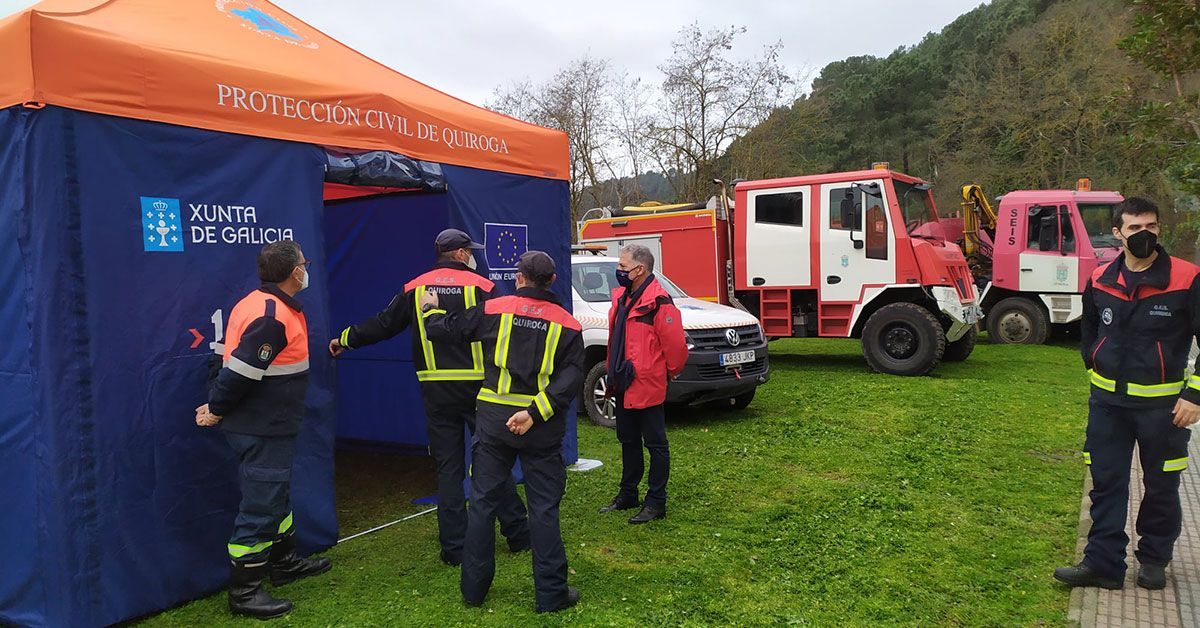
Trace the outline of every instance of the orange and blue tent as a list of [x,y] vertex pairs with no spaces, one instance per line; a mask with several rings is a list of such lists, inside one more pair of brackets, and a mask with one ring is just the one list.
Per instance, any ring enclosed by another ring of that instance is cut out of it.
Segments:
[[[293,479],[293,508],[302,549],[329,548],[339,538],[333,494],[334,442],[372,441],[417,449],[425,445],[421,402],[405,336],[354,353],[334,366],[323,347],[331,335],[383,308],[404,283],[431,264],[433,235],[446,226],[461,228],[486,245],[478,262],[501,292],[512,290],[515,258],[526,249],[546,249],[563,269],[569,265],[568,146],[565,135],[471,105],[374,62],[264,0],[47,0],[0,21],[0,321],[0,503],[0,624],[67,626],[105,625],[156,611],[221,588],[228,574],[224,546],[238,501],[235,460],[218,432],[195,427],[192,410],[205,400],[210,366],[223,348],[224,323],[235,301],[258,285],[254,260],[261,245],[281,239],[295,239],[312,262],[310,287],[300,295],[310,332],[311,379]],[[572,415],[563,453],[568,463],[577,458]],[[406,11],[404,28],[421,28],[419,11]],[[554,287],[569,306],[569,272]]]

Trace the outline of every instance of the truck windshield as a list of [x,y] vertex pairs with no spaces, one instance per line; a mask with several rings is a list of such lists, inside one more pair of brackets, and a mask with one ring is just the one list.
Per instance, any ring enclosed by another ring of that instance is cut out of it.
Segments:
[[1112,212],[1113,204],[1079,204],[1078,206],[1083,223],[1093,247],[1098,248],[1106,247],[1121,248],[1121,241],[1112,234]]
[[[923,184],[912,184],[893,179],[894,188],[897,195],[898,202],[908,234],[913,235],[924,225],[928,223],[936,223],[938,219],[933,204],[928,186]],[[919,230],[923,233],[928,230]]]
[[[572,264],[572,282],[574,290],[586,302],[604,302],[611,301],[613,291],[617,286],[615,273],[618,263],[614,261],[596,261],[583,263],[577,262]],[[668,279],[660,273],[654,273],[664,289],[672,298],[686,298],[687,295]]]

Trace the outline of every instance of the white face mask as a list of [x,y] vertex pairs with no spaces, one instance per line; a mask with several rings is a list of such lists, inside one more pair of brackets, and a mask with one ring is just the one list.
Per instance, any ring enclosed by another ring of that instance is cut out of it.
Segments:
[[472,253],[466,262],[467,267],[473,270],[477,270],[477,263],[475,258]]
[[308,289],[309,285],[309,274],[306,268],[302,268],[303,274],[301,281],[300,290]]

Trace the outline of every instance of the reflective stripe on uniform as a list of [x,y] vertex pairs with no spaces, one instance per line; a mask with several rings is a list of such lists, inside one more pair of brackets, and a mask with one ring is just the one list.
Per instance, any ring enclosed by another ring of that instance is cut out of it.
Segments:
[[1090,452],[1083,452],[1083,458],[1086,466],[1087,465],[1091,465],[1091,457]]
[[535,402],[535,396],[512,393],[504,394],[500,394],[495,391],[486,388],[482,388],[478,394],[477,399],[480,401],[484,401],[498,404],[524,408]]
[[293,513],[289,512],[288,514],[281,523],[278,530],[278,534],[284,534],[289,531],[292,527],[293,523]]
[[223,365],[232,371],[249,379],[260,381],[266,373],[266,370],[257,368],[241,360],[235,356],[231,356]]
[[478,394],[477,399],[481,401],[527,409],[530,404],[535,404],[543,417],[551,417],[552,411],[548,396],[544,391],[534,395],[528,395],[513,393],[503,394],[484,388]]
[[484,379],[484,371],[471,369],[445,369],[433,371],[417,371],[417,379],[422,382],[451,381],[480,381]]
[[[436,313],[444,313],[444,311],[432,310],[428,312],[421,312],[420,298],[414,298],[415,316],[419,332],[419,338],[422,348],[425,360],[425,365],[427,370],[436,370],[436,363],[434,353],[434,349],[432,343],[428,340],[424,323],[424,317],[429,314]],[[420,295],[426,290],[426,286],[420,284],[414,291],[414,295]]]
[[1111,379],[1106,378],[1097,373],[1093,370],[1087,370],[1092,384],[1104,390],[1116,393],[1116,381]]
[[1200,376],[1195,375],[1191,375],[1188,380],[1187,385],[1188,387],[1193,389],[1200,390]]
[[552,416],[553,410],[550,404],[548,396],[545,391],[542,391],[535,395],[533,400],[544,420],[548,420]]
[[[473,369],[479,372],[481,377],[484,369],[484,363],[482,343],[477,341],[470,343],[472,357]],[[477,306],[477,290],[476,286],[466,286],[464,290],[465,307],[469,308]]]
[[494,358],[494,363],[501,371],[498,379],[497,390],[492,394],[506,395],[510,392],[512,383],[511,374],[507,367],[507,362],[512,333],[513,313],[506,313],[501,315]]
[[265,370],[265,374],[269,376],[288,375],[302,373],[309,370],[309,360],[305,359],[295,363],[283,365],[272,364]]
[[265,541],[263,542],[249,546],[234,544],[231,543],[227,545],[229,555],[233,558],[241,558],[245,556],[261,552],[269,548],[273,543],[273,541]]
[[343,347],[348,349],[350,348],[348,339],[350,330],[350,327],[346,327],[341,334],[339,340],[339,344]]
[[535,396],[535,401],[542,416],[543,420],[548,420],[552,413],[552,408],[544,391],[548,388],[550,378],[554,370],[554,360],[562,330],[562,326],[557,323],[550,323],[542,361],[539,369],[538,382],[539,394]]
[[1145,397],[1159,397],[1175,395],[1180,393],[1185,385],[1183,381],[1151,385],[1145,385],[1130,383],[1127,384],[1127,392],[1130,396]]
[[1187,468],[1188,464],[1188,458],[1186,457],[1181,458],[1166,460],[1163,465],[1163,472],[1170,472],[1181,471]]

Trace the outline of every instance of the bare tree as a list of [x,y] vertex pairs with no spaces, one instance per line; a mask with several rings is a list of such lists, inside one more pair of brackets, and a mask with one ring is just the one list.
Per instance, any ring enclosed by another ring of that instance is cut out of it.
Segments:
[[573,61],[542,85],[536,85],[527,80],[495,89],[490,108],[536,124],[564,131],[568,135],[571,158],[571,208],[577,217],[583,205],[593,201],[602,183],[610,178],[614,170],[605,152],[611,133],[612,102],[609,93],[611,79],[608,61],[584,55]]
[[681,29],[672,45],[672,56],[659,69],[665,75],[655,120],[648,133],[657,165],[663,172],[674,171],[678,173],[673,185],[681,198],[702,196],[709,190],[707,182],[714,174],[714,165],[731,143],[767,118],[773,110],[785,103],[793,79],[779,61],[781,41],[766,46],[758,56],[742,60],[729,59],[736,38],[747,31],[742,26],[702,31],[697,23]]

